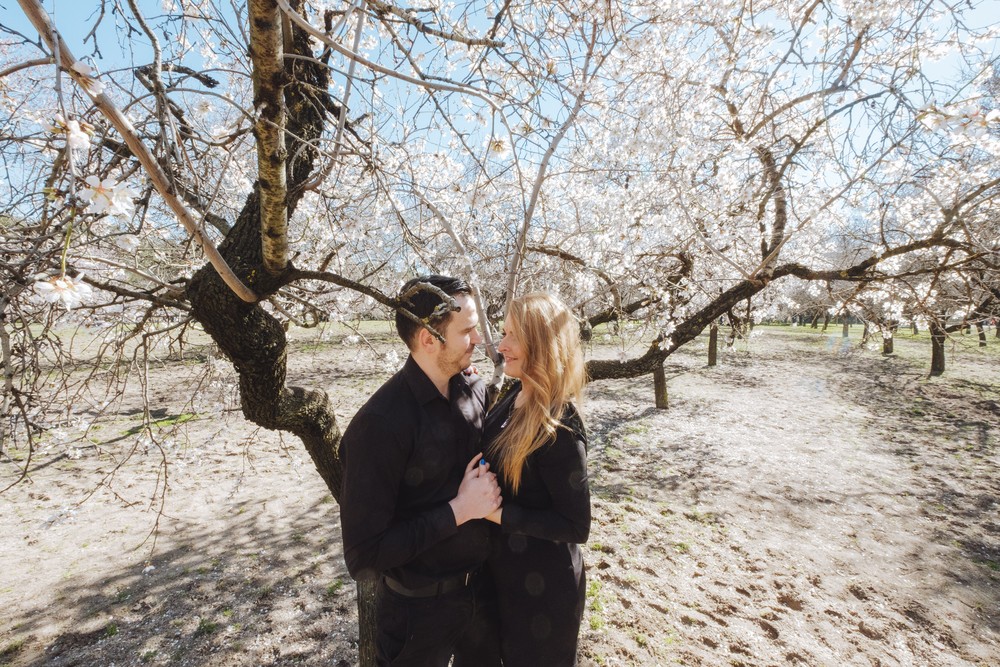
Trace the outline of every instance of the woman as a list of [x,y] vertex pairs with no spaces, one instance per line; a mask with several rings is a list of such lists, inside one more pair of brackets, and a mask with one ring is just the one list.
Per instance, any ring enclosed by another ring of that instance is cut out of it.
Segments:
[[514,300],[507,315],[499,351],[505,358],[505,374],[519,380],[488,414],[483,431],[488,455],[502,491],[503,506],[487,518],[499,525],[489,563],[499,601],[502,656],[505,667],[551,667],[576,665],[577,640],[585,602],[585,576],[580,544],[587,540],[590,526],[590,503],[586,464],[586,434],[579,414],[572,401],[579,400],[585,379],[578,322],[562,302],[549,294],[533,293]]

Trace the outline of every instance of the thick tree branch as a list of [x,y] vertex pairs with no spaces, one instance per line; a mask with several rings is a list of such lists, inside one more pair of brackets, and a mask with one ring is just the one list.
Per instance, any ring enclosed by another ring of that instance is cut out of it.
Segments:
[[266,269],[275,276],[286,270],[288,261],[286,157],[285,135],[286,113],[283,90],[284,78],[284,53],[281,16],[275,0],[249,0],[250,54],[253,67],[254,109],[255,113],[254,132],[257,141],[258,179],[260,190],[260,216],[263,263]]

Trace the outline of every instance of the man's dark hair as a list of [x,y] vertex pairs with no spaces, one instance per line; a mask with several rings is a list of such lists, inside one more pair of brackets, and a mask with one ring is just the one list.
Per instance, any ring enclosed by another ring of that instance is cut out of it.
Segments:
[[[405,294],[418,283],[427,283],[437,288],[449,296],[471,295],[471,288],[463,279],[435,274],[420,276],[407,281],[400,290],[399,298],[404,308],[443,335],[444,331],[453,311],[447,309],[443,314],[431,317],[435,308],[444,302],[442,298],[432,290],[424,288],[405,298]],[[422,326],[398,310],[395,315],[396,329],[401,339],[412,349],[411,343]]]

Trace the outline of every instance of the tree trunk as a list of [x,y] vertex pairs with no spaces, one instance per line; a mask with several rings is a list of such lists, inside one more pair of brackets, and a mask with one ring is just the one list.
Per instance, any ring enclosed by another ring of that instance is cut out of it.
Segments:
[[979,339],[979,347],[987,347],[987,341],[986,332],[982,322],[977,322],[976,325],[977,330]]
[[824,333],[827,331],[830,321],[830,317],[829,313],[825,313],[824,316],[824,320],[822,328],[822,332]]
[[718,353],[718,323],[714,321],[709,330],[708,366],[712,367],[716,366]]
[[816,329],[818,328],[819,313],[815,313],[817,314],[812,318],[811,324],[811,328]]
[[365,579],[357,582],[357,605],[359,617],[359,666],[364,667],[374,667],[376,663],[375,641],[376,637],[376,597],[377,579]]
[[655,405],[657,409],[668,409],[668,392],[664,369],[662,364],[655,369],[653,374],[654,378],[654,383]]
[[912,335],[914,336],[918,335],[919,332],[918,327],[915,321],[911,323],[912,331]]
[[[299,437],[332,495],[339,501],[343,470],[338,454],[341,436],[331,401],[323,390],[286,386],[287,343],[283,325],[258,305],[243,302],[225,285],[209,264],[197,272],[186,289],[193,315],[233,364],[238,374],[242,413],[248,420],[265,428],[290,432]],[[287,141],[287,219],[303,195],[302,187],[312,174],[317,152],[315,147],[321,138],[332,103],[327,94],[328,78],[325,67],[313,59],[307,34],[295,28],[284,44],[291,52],[308,57],[304,59],[285,59],[284,95],[287,112],[284,134]],[[234,271],[263,301],[287,283],[293,267],[289,261],[284,271],[272,272],[265,269],[261,233],[261,194],[257,183],[219,250]],[[374,581],[358,585],[360,666],[374,666]]]
[[931,341],[932,345],[931,375],[940,375],[944,373],[945,369],[945,343],[946,333],[943,328],[936,320],[932,320],[930,324]]
[[871,330],[869,322],[867,320],[864,322],[862,334],[861,346],[865,346],[868,342],[870,337]]
[[850,326],[849,322],[849,318],[844,317],[842,328],[842,338],[849,338],[849,330]]
[[883,336],[883,349],[882,351],[883,355],[888,355],[893,353],[894,345],[894,335],[890,332],[888,336]]

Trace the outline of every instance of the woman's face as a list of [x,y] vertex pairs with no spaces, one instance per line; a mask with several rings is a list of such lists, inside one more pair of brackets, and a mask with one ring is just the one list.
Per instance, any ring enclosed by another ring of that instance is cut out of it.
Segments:
[[504,372],[507,376],[518,379],[522,378],[527,355],[518,336],[518,329],[516,321],[508,317],[504,324],[503,335],[497,350],[505,357]]

